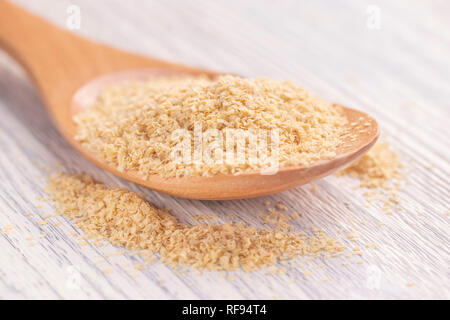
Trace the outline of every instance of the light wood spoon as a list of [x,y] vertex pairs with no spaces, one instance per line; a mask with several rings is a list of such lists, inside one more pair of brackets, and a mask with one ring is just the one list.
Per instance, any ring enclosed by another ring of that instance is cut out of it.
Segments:
[[57,128],[68,142],[81,153],[100,167],[120,177],[158,191],[180,197],[200,199],[219,200],[255,197],[275,193],[304,184],[328,175],[344,167],[369,150],[378,138],[379,132],[377,122],[367,114],[350,108],[343,109],[349,123],[359,122],[365,126],[349,126],[356,139],[348,138],[337,151],[335,159],[319,161],[310,167],[293,167],[281,168],[275,175],[262,175],[258,172],[238,175],[218,175],[211,177],[188,177],[164,179],[155,175],[143,180],[135,171],[120,172],[113,165],[106,163],[87,151],[74,139],[76,128],[72,120],[73,115],[92,104],[102,86],[125,80],[147,79],[150,74],[174,74],[179,73],[196,75],[203,74],[214,77],[217,73],[149,58],[122,51],[85,39],[56,27],[8,2],[0,0],[0,45],[28,71],[34,81]]

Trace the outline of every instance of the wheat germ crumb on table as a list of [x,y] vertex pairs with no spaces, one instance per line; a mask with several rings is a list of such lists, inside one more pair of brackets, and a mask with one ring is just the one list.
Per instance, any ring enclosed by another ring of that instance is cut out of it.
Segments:
[[380,201],[384,204],[383,209],[386,213],[391,214],[393,209],[397,206],[400,201],[398,195],[403,179],[401,170],[404,166],[395,150],[386,142],[378,142],[370,151],[359,158],[347,168],[337,173],[338,176],[347,175],[360,179],[359,187],[368,189],[364,194],[367,198],[369,202]]
[[111,188],[97,182],[90,176],[83,174],[74,175],[61,172],[51,177],[46,190],[55,207],[56,213],[66,215],[91,238],[108,241],[114,245],[125,247],[138,252],[147,257],[159,254],[161,261],[173,267],[188,266],[195,269],[216,270],[234,270],[242,268],[248,272],[276,264],[281,260],[292,259],[301,255],[316,256],[323,254],[334,256],[345,249],[338,242],[325,234],[323,230],[316,230],[312,236],[301,233],[290,233],[274,229],[257,229],[241,223],[209,224],[188,225],[179,222],[166,210],[158,209],[146,201],[139,195],[125,189]]

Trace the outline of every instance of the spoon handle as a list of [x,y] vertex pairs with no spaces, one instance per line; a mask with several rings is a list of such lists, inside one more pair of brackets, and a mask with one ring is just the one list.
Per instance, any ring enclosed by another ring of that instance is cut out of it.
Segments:
[[168,63],[118,50],[102,44],[96,43],[54,26],[51,24],[4,0],[0,0],[0,48],[4,49],[26,69],[30,74],[45,98],[52,95],[59,91],[66,95],[72,93],[86,82],[95,77],[103,74],[126,69],[164,67],[170,65]]
[[74,68],[75,66],[68,64],[73,54],[71,52],[74,46],[75,36],[51,25],[43,20],[4,0],[0,0],[0,47],[4,49],[25,68],[40,86],[53,85],[78,72]]

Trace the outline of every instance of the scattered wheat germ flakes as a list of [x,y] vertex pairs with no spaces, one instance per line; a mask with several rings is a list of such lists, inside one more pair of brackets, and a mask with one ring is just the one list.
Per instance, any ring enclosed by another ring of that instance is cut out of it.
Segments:
[[298,219],[301,215],[301,213],[295,213],[291,215],[286,214],[280,211],[285,211],[288,209],[283,203],[278,203],[275,208],[266,208],[269,212],[268,214],[262,213],[257,214],[257,216],[262,218],[262,225],[269,225],[277,228],[284,231],[288,231],[292,229],[292,226],[287,223],[291,220]]
[[359,187],[368,189],[363,193],[369,202],[376,201],[383,203],[383,210],[389,215],[393,214],[392,208],[397,206],[400,201],[398,194],[403,179],[400,170],[404,165],[400,160],[397,152],[391,148],[387,142],[378,142],[372,149],[357,160],[347,168],[337,173],[338,176],[345,175],[349,175],[359,179],[360,183]]
[[372,242],[368,242],[367,244],[366,242],[366,247],[368,248],[377,249],[377,245],[376,244]]
[[315,230],[313,236],[308,236],[304,233],[289,233],[279,230],[256,229],[241,222],[220,224],[209,224],[187,225],[179,222],[165,210],[157,209],[137,194],[124,189],[110,188],[93,180],[90,176],[83,174],[76,175],[61,173],[50,178],[46,189],[57,211],[69,217],[88,237],[100,240],[107,240],[112,244],[125,247],[146,256],[159,253],[160,260],[173,267],[184,265],[197,269],[216,270],[235,270],[240,268],[250,271],[274,265],[281,260],[296,258],[301,255],[316,257],[323,253],[330,254],[342,251],[346,248],[325,234],[323,230]]
[[276,205],[276,208],[279,210],[284,211],[288,210],[287,206],[283,203],[282,202],[278,202]]
[[359,178],[361,181],[360,186],[369,188],[382,187],[387,186],[392,179],[399,179],[399,169],[404,166],[400,161],[397,153],[393,150],[391,148],[387,142],[379,142],[372,149],[357,160],[347,168],[339,172],[338,175],[347,174]]
[[2,231],[3,234],[8,235],[12,232],[11,231],[15,228],[15,226],[10,224],[11,225],[8,225],[4,226],[3,230]]
[[135,265],[134,263],[134,269],[142,271],[143,270],[145,270],[145,266],[140,263],[136,263]]

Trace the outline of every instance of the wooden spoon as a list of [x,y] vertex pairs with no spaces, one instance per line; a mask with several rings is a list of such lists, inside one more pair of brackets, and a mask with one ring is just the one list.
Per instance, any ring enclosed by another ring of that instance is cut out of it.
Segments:
[[348,126],[356,139],[347,138],[337,152],[335,159],[319,161],[308,167],[293,167],[281,168],[275,175],[262,175],[258,172],[238,175],[218,175],[211,177],[188,177],[164,179],[154,174],[145,180],[134,171],[120,172],[113,165],[106,163],[87,151],[74,139],[76,129],[71,116],[92,104],[103,85],[125,80],[145,79],[151,74],[174,74],[179,73],[195,75],[204,74],[213,77],[218,75],[214,72],[188,67],[141,56],[119,50],[85,39],[56,27],[4,0],[0,0],[0,45],[23,65],[34,81],[56,126],[67,141],[77,150],[100,167],[120,177],[164,193],[187,198],[219,200],[254,197],[275,193],[304,184],[328,175],[345,166],[369,150],[378,138],[379,132],[377,122],[367,114],[350,108],[343,108],[345,115],[350,123],[359,122],[361,126]]

